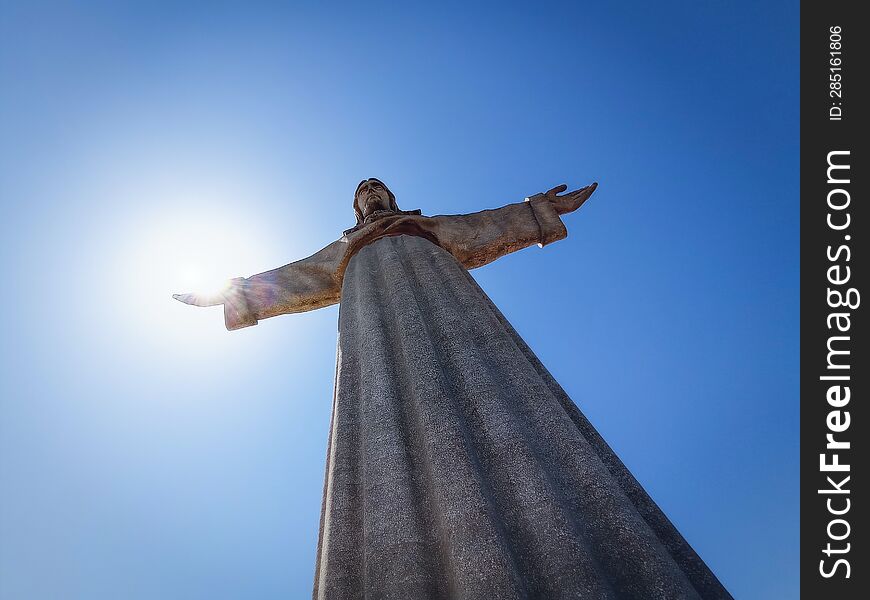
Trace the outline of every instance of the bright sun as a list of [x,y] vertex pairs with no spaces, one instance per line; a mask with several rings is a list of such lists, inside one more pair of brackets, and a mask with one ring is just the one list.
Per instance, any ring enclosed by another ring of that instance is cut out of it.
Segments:
[[226,215],[222,218],[211,215],[177,213],[137,224],[135,236],[123,242],[126,247],[123,275],[126,280],[123,287],[127,302],[131,301],[136,305],[140,323],[147,329],[153,328],[162,331],[182,329],[190,333],[206,320],[218,333],[223,331],[219,308],[203,309],[184,305],[172,299],[172,294],[192,292],[205,293],[221,289],[230,278],[249,275],[268,268],[263,262],[266,255],[264,238],[255,230],[256,226],[242,218]]

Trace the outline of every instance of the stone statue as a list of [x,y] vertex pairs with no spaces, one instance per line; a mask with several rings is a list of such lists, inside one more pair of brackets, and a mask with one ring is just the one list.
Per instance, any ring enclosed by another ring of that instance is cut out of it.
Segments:
[[273,316],[316,309],[340,302],[337,368],[314,586],[314,598],[388,598],[395,599],[634,598],[638,599],[731,598],[723,586],[665,516],[467,272],[534,243],[542,247],[568,235],[560,216],[578,209],[596,189],[596,183],[567,194],[563,185],[498,209],[463,215],[426,217],[418,211],[400,211],[393,193],[379,179],[362,180],[353,198],[357,224],[336,241],[308,258],[247,278],[232,279],[223,292],[214,295],[182,294],[174,298],[198,306],[223,305],[227,329],[246,327]]

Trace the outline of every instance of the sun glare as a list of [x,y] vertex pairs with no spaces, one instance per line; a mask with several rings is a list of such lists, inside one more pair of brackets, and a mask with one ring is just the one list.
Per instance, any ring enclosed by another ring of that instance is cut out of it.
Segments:
[[227,215],[222,216],[194,214],[187,215],[176,213],[141,223],[136,228],[137,234],[125,242],[128,251],[123,272],[125,278],[124,295],[137,306],[143,336],[154,334],[165,340],[168,331],[182,331],[188,336],[205,328],[223,333],[223,319],[220,307],[202,308],[189,306],[172,299],[174,293],[208,293],[220,291],[230,278],[249,275],[266,269],[263,237],[250,222]]

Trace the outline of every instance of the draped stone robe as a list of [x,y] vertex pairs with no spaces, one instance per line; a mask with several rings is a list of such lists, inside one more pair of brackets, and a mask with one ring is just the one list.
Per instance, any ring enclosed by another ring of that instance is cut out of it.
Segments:
[[250,278],[234,280],[225,305],[226,326],[233,330],[275,315],[310,310],[341,301],[336,379],[314,587],[314,598],[428,599],[605,598],[730,598],[728,592],[658,508],[466,270],[533,244],[545,245],[568,235],[559,215],[544,197],[529,201],[467,215],[427,217],[413,214],[378,213],[311,257]]

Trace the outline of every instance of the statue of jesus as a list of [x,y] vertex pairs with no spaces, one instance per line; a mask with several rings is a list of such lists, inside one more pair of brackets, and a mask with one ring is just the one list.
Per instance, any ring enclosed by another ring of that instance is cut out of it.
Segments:
[[630,598],[641,600],[688,598],[730,598],[728,592],[651,499],[467,271],[534,244],[542,247],[568,236],[561,217],[579,208],[595,192],[596,184],[567,193],[565,184],[505,207],[463,215],[425,217],[420,210],[400,211],[393,193],[378,178],[361,181],[354,196],[355,226],[312,256],[248,278],[232,279],[223,291],[214,295],[180,294],[175,299],[198,306],[223,305],[226,328],[233,330],[282,314],[312,310],[340,302],[337,365],[313,597],[409,599]]

